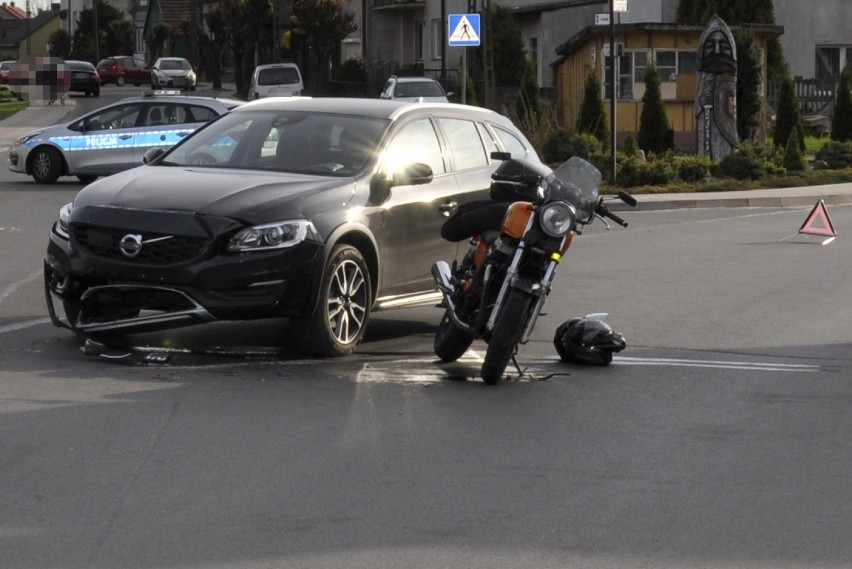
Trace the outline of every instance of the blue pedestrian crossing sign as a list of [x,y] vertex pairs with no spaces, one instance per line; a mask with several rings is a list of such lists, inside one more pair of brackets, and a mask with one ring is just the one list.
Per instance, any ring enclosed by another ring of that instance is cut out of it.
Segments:
[[449,46],[479,46],[481,29],[480,26],[480,14],[471,13],[469,14],[450,14],[448,19],[449,31],[448,42]]

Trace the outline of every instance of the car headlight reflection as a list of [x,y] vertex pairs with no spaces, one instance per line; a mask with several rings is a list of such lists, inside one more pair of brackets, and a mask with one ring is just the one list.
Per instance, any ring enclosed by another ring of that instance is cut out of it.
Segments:
[[55,230],[58,235],[66,239],[70,239],[70,216],[73,205],[73,203],[66,203],[60,210],[59,215],[55,224]]
[[307,239],[318,240],[318,234],[310,221],[304,220],[290,220],[254,226],[239,231],[229,242],[227,248],[228,252],[244,252],[286,248],[291,247]]
[[40,135],[44,131],[34,131],[36,132],[31,132],[16,139],[15,146],[20,146],[24,144],[30,140]]
[[542,209],[541,214],[541,226],[545,233],[552,237],[562,237],[575,228],[576,220],[576,211],[573,205],[566,202],[556,201],[545,205]]

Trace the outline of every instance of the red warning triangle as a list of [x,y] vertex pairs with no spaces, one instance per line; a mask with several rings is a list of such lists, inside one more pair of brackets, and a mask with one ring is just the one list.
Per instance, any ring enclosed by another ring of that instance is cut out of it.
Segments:
[[836,237],[836,232],[831,222],[827,212],[825,204],[823,200],[819,200],[812,210],[804,223],[799,230],[799,233]]

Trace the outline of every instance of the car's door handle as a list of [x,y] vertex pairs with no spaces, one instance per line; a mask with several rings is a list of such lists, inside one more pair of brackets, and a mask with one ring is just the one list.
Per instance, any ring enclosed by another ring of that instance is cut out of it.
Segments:
[[452,201],[444,202],[440,204],[438,208],[440,212],[446,216],[448,216],[455,211],[458,207],[458,202]]
[[122,140],[126,140],[132,138],[133,135],[129,134],[122,134],[124,135],[119,135],[119,138]]

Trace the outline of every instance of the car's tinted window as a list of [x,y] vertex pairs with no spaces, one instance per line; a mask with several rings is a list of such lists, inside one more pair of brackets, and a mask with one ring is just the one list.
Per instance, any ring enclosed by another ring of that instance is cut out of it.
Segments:
[[427,164],[432,168],[433,174],[446,173],[440,143],[430,119],[420,119],[406,125],[402,129],[395,137],[389,146],[385,154],[384,168],[391,172],[413,162],[417,162]]
[[119,105],[105,109],[86,118],[72,126],[72,130],[82,130],[89,131],[124,128],[127,128],[135,126],[141,110],[141,104],[134,103],[130,104]]
[[188,122],[206,122],[214,118],[219,115],[215,111],[209,108],[200,106],[193,105],[189,107],[189,113]]
[[279,68],[265,68],[259,70],[258,75],[257,84],[262,86],[271,85],[298,84],[300,80],[300,76],[298,70],[293,67],[283,67]]
[[513,134],[499,127],[493,127],[495,132],[508,152],[510,152],[513,158],[522,158],[526,157],[528,150],[520,140]]
[[441,128],[445,134],[453,156],[456,171],[488,165],[488,159],[477,129],[476,124],[472,121],[448,118],[439,118]]
[[440,84],[434,81],[416,81],[412,82],[398,82],[396,88],[394,97],[441,97],[445,95]]

